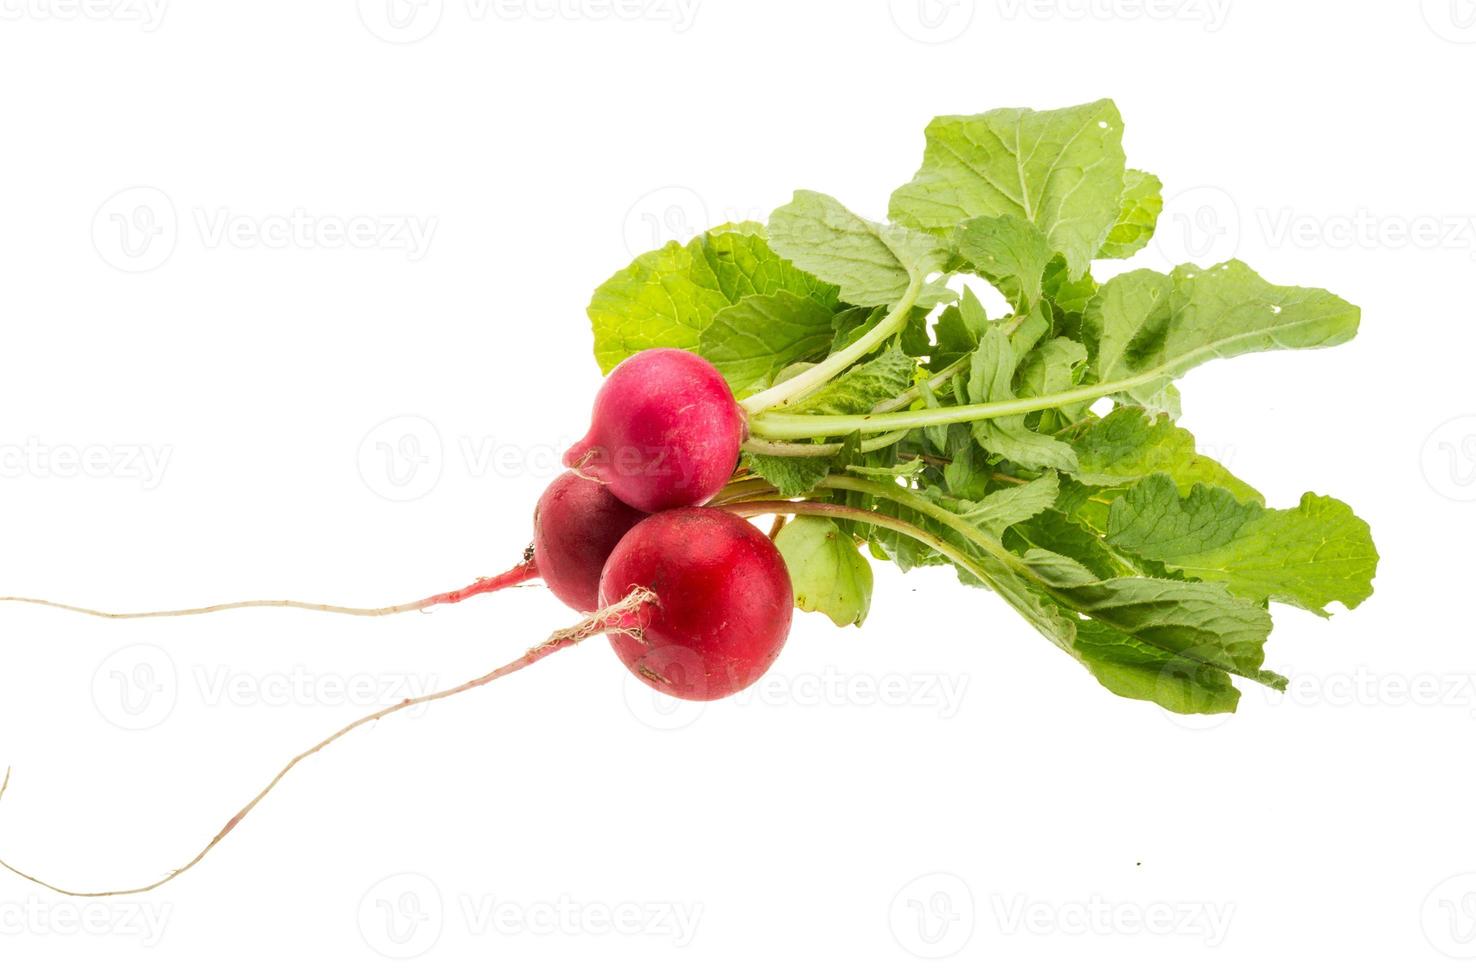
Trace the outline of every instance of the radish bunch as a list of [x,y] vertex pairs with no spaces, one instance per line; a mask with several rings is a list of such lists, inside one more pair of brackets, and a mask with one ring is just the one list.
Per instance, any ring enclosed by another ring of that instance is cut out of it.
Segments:
[[[863,219],[826,194],[800,190],[766,222],[725,225],[641,255],[597,288],[589,306],[597,364],[609,375],[595,397],[590,426],[536,505],[532,547],[509,571],[412,602],[373,609],[265,599],[145,613],[113,613],[30,598],[7,599],[113,618],[190,615],[263,605],[377,616],[453,603],[538,579],[583,618],[507,664],[450,689],[397,703],[351,723],[293,759],[181,870],[130,893],[153,889],[200,862],[297,763],[370,721],[483,686],[588,638],[604,635],[633,675],[664,695],[693,700],[721,699],[755,683],[785,646],[795,606],[859,626],[869,612],[873,560],[952,567],[964,584],[988,589],[1112,693],[1187,714],[1235,711],[1239,679],[1283,689],[1288,680],[1262,666],[1274,602],[1326,615],[1334,604],[1351,609],[1370,596],[1378,558],[1368,526],[1342,501],[1308,492],[1294,508],[1272,509],[1255,489],[1197,449],[1178,421],[1179,380],[1199,363],[1263,351],[1335,346],[1357,334],[1359,309],[1324,290],[1271,284],[1238,262],[1103,274],[1148,243],[1163,203],[1159,178],[1126,166],[1122,122],[1110,99],[1056,110],[1005,109],[932,121],[920,170],[891,195],[887,222]],[[771,536],[747,519],[775,515]]]
[[702,357],[677,349],[650,349],[631,357],[611,373],[596,396],[590,430],[563,458],[574,469],[558,478],[543,496],[537,513],[534,558],[551,589],[573,608],[588,610],[597,584],[598,605],[609,606],[640,590],[654,596],[638,613],[634,629],[610,635],[622,663],[655,690],[687,700],[711,700],[727,696],[757,681],[777,656],[789,632],[795,600],[785,563],[772,541],[744,520],[724,511],[705,507],[731,479],[746,432],[743,414],[723,377]]

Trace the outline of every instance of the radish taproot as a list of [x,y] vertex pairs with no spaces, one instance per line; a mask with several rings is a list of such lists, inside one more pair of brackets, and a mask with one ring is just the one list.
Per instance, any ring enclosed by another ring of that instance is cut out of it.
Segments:
[[[642,608],[656,599],[649,592],[637,589],[612,606],[594,612],[572,627],[557,631],[516,659],[493,670],[456,686],[413,698],[406,698],[352,721],[317,743],[292,757],[263,788],[232,816],[198,853],[174,870],[147,884],[134,887],[94,891],[68,889],[19,868],[8,861],[0,860],[0,867],[51,891],[70,897],[98,898],[140,894],[150,892],[166,884],[195,867],[218,846],[297,765],[355,730],[407,709],[446,699],[481,687],[533,664],[559,650],[568,648],[594,636],[639,631],[636,616]],[[0,787],[0,799],[9,787],[11,772],[7,769]]]
[[747,432],[746,419],[723,376],[706,359],[685,350],[655,347],[629,357],[611,372],[596,395],[589,432],[564,454],[564,465],[607,486],[616,497],[633,507],[650,513],[707,503],[721,490],[733,473]]
[[354,607],[285,599],[258,599],[166,610],[122,612],[106,611],[34,597],[3,596],[0,602],[38,605],[107,619],[133,619],[189,616],[246,608],[287,608],[361,616],[382,616],[424,610],[437,605],[454,604],[476,596],[541,579],[560,600],[579,612],[592,612],[598,605],[598,584],[604,562],[623,535],[647,515],[618,500],[603,486],[568,470],[554,480],[539,499],[534,512],[534,541],[519,564],[497,575],[480,578],[466,586],[402,604],[378,607]]
[[[0,859],[0,867],[65,896],[98,898],[151,892],[195,867],[229,835],[295,766],[357,729],[414,706],[441,700],[481,687],[592,637],[607,635],[623,663],[653,688],[684,699],[711,700],[732,694],[756,681],[774,661],[788,636],[794,606],[792,587],[784,560],[767,536],[739,516],[713,508],[686,508],[645,517],[626,533],[609,557],[600,581],[600,597],[606,604],[572,627],[556,632],[512,662],[451,688],[400,701],[357,719],[291,758],[190,860],[164,876],[142,886],[101,891],[66,889]],[[8,770],[0,796],[9,784]]]

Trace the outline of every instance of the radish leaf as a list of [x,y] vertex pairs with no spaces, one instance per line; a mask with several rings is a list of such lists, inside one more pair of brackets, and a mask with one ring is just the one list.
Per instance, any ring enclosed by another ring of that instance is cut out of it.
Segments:
[[[860,218],[830,196],[800,189],[790,203],[775,210],[770,217],[769,238],[774,250],[800,268],[825,282],[839,286],[841,300],[861,307],[890,306],[903,294],[911,281],[942,270],[950,257],[946,246],[934,236],[902,226],[880,224]],[[937,289],[924,293],[919,305],[930,307],[953,296]]]
[[893,221],[942,235],[970,218],[1012,214],[1039,228],[1053,249],[1063,254],[1073,279],[1084,275],[1119,217],[1124,186],[1124,156],[1121,144],[1122,123],[1115,105],[1109,99],[1059,110],[1000,109],[973,116],[942,116],[927,126],[924,162],[912,181],[893,192],[888,213]]
[[806,611],[824,613],[838,626],[861,625],[869,610],[873,584],[873,570],[850,536],[842,533],[837,525],[829,519],[802,516],[786,524],[774,541],[787,564],[793,585],[796,607]]
[[1255,502],[1241,503],[1226,489],[1196,484],[1185,497],[1166,474],[1145,479],[1112,504],[1106,540],[1115,547],[1155,560],[1198,580],[1223,582],[1231,592],[1258,601],[1273,600],[1293,604],[1325,616],[1327,603],[1339,602],[1351,610],[1370,595],[1378,558],[1368,525],[1339,500],[1307,493],[1295,509],[1270,510]]

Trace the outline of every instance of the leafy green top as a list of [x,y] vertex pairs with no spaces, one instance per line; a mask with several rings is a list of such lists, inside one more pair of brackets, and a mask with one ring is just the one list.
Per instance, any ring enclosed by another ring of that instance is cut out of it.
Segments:
[[[1272,601],[1326,615],[1334,603],[1351,609],[1369,597],[1378,559],[1368,526],[1338,499],[1307,493],[1293,509],[1270,509],[1256,490],[1195,448],[1193,437],[1176,423],[1179,378],[1204,361],[1278,349],[1327,347],[1354,337],[1359,310],[1324,290],[1269,284],[1240,262],[1127,272],[1100,281],[1092,264],[1134,255],[1152,236],[1163,201],[1159,178],[1125,166],[1121,119],[1108,100],[1055,111],[1005,110],[935,119],[927,128],[922,167],[890,196],[889,223],[863,219],[829,196],[801,189],[767,223],[724,226],[641,256],[597,289],[590,306],[597,360],[604,371],[638,350],[667,345],[698,351],[723,372],[750,415],[751,440],[725,500],[800,515],[777,534],[802,606],[846,626],[864,621],[872,592],[868,555],[910,567],[951,563],[964,583],[989,588],[1114,693],[1188,713],[1234,710],[1237,677],[1277,687],[1286,680],[1262,667]],[[973,288],[951,291],[948,280],[963,273],[996,290],[1009,313],[991,317]],[[1093,409],[1102,397],[1117,404],[1104,414]]]

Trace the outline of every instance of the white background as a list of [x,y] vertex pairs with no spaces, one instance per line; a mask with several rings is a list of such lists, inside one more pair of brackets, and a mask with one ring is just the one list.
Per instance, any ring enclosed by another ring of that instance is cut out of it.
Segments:
[[[1363,306],[1363,334],[1348,347],[1211,364],[1183,383],[1186,422],[1204,447],[1285,507],[1307,488],[1343,497],[1374,525],[1383,558],[1374,599],[1329,621],[1279,608],[1267,665],[1294,677],[1286,697],[1247,689],[1238,715],[1199,723],[1112,696],[991,596],[960,587],[950,574],[879,571],[872,618],[857,632],[805,614],[765,684],[732,702],[672,712],[637,689],[599,641],[494,686],[358,733],[303,766],[199,869],[142,899],[71,900],[0,876],[0,969],[10,976],[254,976],[282,970],[381,977],[797,975],[1243,977],[1251,971],[1467,976],[1476,955],[1471,560],[1476,543],[1476,343],[1468,287],[1476,268],[1470,93],[1476,76],[1476,13],[1468,2],[925,2],[638,1],[358,3],[0,0],[3,507],[0,590],[124,609],[279,595],[367,605],[412,599],[512,565],[530,536],[530,511],[559,451],[580,434],[597,381],[584,308],[592,288],[637,252],[726,219],[761,218],[798,186],[820,189],[873,216],[916,167],[932,115],[1117,99],[1131,163],[1163,176],[1168,202],[1158,239],[1133,265],[1241,256],[1271,281],[1324,286]],[[183,862],[293,753],[371,707],[484,672],[571,618],[544,591],[531,587],[424,615],[366,621],[268,609],[186,621],[104,622],[14,605],[0,609],[0,762],[15,768],[0,814],[0,857],[77,888],[141,884]]]

